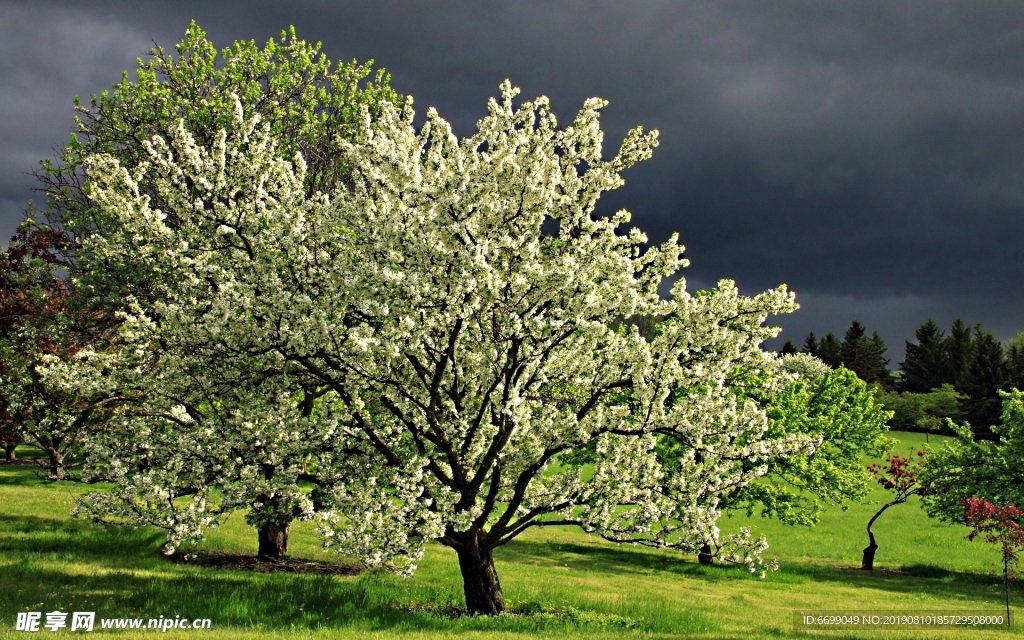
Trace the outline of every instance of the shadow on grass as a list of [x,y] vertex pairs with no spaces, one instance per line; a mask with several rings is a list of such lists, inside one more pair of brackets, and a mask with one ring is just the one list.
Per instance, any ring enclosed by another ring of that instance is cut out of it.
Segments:
[[587,544],[522,541],[518,540],[510,543],[497,552],[497,559],[520,564],[543,566],[561,566],[568,563],[573,570],[585,572],[619,574],[646,574],[665,573],[679,575],[698,576],[716,581],[751,577],[750,573],[741,566],[722,564],[704,565],[685,559],[679,554],[674,557],[663,551],[656,551],[633,545],[612,546],[602,543]]
[[405,622],[413,626],[426,624],[429,620],[417,620],[418,616],[393,610],[366,584],[319,576],[315,577],[252,574],[193,568],[175,571],[173,575],[152,576],[150,572],[102,570],[85,575],[57,570],[15,565],[4,570],[4,582],[12,598],[2,608],[12,608],[4,617],[27,607],[37,610],[84,610],[85,605],[95,606],[97,617],[153,618],[178,616],[211,619],[214,627],[271,628],[309,628],[357,625],[369,629],[399,626]]
[[[953,571],[934,565],[916,564],[902,567],[899,571],[865,571],[852,567],[831,567],[808,565],[786,565],[779,570],[818,582],[839,583],[853,587],[883,590],[898,594],[926,594],[930,597],[941,597],[963,601],[965,608],[997,609],[1001,599],[1003,586],[1001,577],[996,575],[963,571]],[[1021,590],[1019,585],[1010,588]]]
[[[497,559],[519,564],[556,566],[569,565],[574,571],[615,574],[664,574],[694,576],[709,582],[758,579],[742,567],[733,565],[701,565],[692,560],[631,546],[614,547],[574,543],[546,543],[526,541],[514,541],[498,553]],[[769,573],[766,582],[806,582],[835,583],[862,588],[876,589],[898,593],[924,593],[963,600],[966,606],[987,607],[994,604],[993,594],[1002,589],[1001,577],[989,574],[953,571],[936,566],[919,564],[904,567],[898,572],[873,571],[807,564],[784,564],[777,573]],[[1013,587],[1024,592],[1024,584]]]
[[582,630],[595,633],[629,629],[691,634],[716,627],[703,615],[677,615],[668,620],[630,614],[621,607],[583,601],[576,608],[554,611],[541,609],[497,618],[452,616],[462,605],[461,591],[453,585],[407,581],[388,575],[371,573],[353,577],[284,573],[267,573],[177,564],[158,553],[164,535],[153,530],[112,527],[105,531],[81,521],[45,517],[0,515],[0,572],[4,594],[0,601],[0,619],[13,619],[18,611],[94,611],[98,618],[144,618],[172,617],[209,618],[215,628],[268,629],[307,629],[334,628],[352,631],[441,631],[452,634],[472,631],[519,632]]
[[46,467],[29,461],[21,460],[17,465],[5,464],[0,466],[0,486],[36,487],[45,485],[60,486],[80,486],[71,481],[63,481],[59,482],[48,479],[49,471]]
[[[13,618],[17,610],[95,611],[98,618],[143,618],[171,617],[210,618],[214,629],[237,628],[254,630],[343,628],[349,631],[442,631],[453,634],[472,631],[525,632],[587,629],[595,631],[625,629],[647,630],[653,622],[596,611],[532,612],[528,615],[513,615],[497,617],[451,617],[456,608],[451,602],[415,602],[403,583],[389,576],[371,575],[355,578],[285,574],[257,574],[199,568],[180,569],[173,575],[154,575],[150,572],[120,570],[84,574],[17,565],[4,568],[4,582],[11,596],[0,607],[0,617]],[[702,631],[714,626],[709,620],[695,620],[699,627],[671,629],[676,633]]]
[[163,533],[150,530],[137,530],[130,527],[110,526],[104,529],[84,521],[67,518],[62,519],[31,516],[16,516],[0,514],[0,557],[11,561],[20,557],[24,560],[40,555],[51,555],[56,558],[89,561],[101,560],[119,566],[137,565],[141,558],[155,558],[156,550],[164,537]]

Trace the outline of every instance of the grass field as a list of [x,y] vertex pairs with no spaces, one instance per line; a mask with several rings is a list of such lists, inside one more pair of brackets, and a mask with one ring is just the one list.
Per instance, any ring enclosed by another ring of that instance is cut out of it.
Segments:
[[[586,638],[640,638],[937,637],[1003,638],[1022,634],[1004,630],[796,631],[792,623],[795,610],[894,611],[1001,611],[1002,593],[998,552],[993,546],[965,540],[966,529],[928,519],[915,501],[892,508],[875,525],[879,548],[874,574],[858,571],[861,550],[867,543],[864,526],[886,494],[878,488],[869,504],[829,510],[815,528],[793,528],[757,518],[736,517],[723,521],[723,530],[746,525],[768,536],[781,569],[760,581],[738,568],[698,565],[692,555],[613,545],[571,529],[534,531],[495,552],[506,599],[518,614],[496,618],[452,618],[450,613],[462,603],[461,584],[454,552],[431,545],[418,573],[409,580],[374,573],[350,577],[251,572],[173,564],[158,553],[163,535],[153,530],[101,530],[68,516],[81,487],[72,483],[48,483],[31,467],[0,467],[0,637],[26,637],[14,629],[17,611],[95,611],[98,618],[147,618],[183,616],[212,619],[211,630],[173,631],[161,635],[212,638],[268,637],[273,638],[511,638],[536,636]],[[209,535],[203,549],[254,554],[255,534],[238,513]],[[341,563],[345,560],[322,552],[309,524],[295,525],[290,542],[291,556]],[[924,442],[920,434],[896,434],[902,453]],[[160,631],[96,632],[91,634],[149,638]],[[1024,604],[1024,589],[1014,586],[1011,600]]]

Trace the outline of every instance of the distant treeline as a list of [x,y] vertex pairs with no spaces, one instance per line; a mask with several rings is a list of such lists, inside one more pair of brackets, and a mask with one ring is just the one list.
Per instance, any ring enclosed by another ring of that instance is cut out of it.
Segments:
[[893,429],[921,431],[947,431],[945,419],[969,423],[976,436],[993,439],[991,426],[999,423],[1001,404],[1000,390],[1024,389],[1024,332],[1018,334],[1004,346],[991,332],[983,330],[980,324],[969,325],[957,317],[947,333],[930,318],[915,330],[916,342],[906,342],[906,354],[897,371],[889,371],[886,344],[876,331],[868,337],[864,326],[857,320],[853,320],[842,341],[831,331],[819,340],[812,331],[799,349],[789,340],[783,346],[780,353],[808,353],[817,357],[833,368],[841,366],[848,368],[864,381],[877,386],[882,402],[895,414],[889,425]]

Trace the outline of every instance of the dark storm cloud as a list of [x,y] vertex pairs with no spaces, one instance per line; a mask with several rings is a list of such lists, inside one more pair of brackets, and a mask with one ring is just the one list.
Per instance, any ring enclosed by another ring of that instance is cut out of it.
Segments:
[[782,322],[795,343],[809,330],[841,332],[854,316],[883,333],[901,357],[903,339],[929,314],[945,324],[957,315],[986,324],[1005,337],[1024,327],[1024,30],[1024,5],[1005,3],[892,2],[888,3],[638,2],[407,2],[41,2],[0,4],[0,233],[7,235],[26,197],[32,163],[63,142],[70,125],[70,97],[106,88],[155,40],[168,46],[180,39],[189,18],[196,18],[218,44],[245,37],[263,41],[293,23],[303,38],[322,41],[332,58],[373,58],[392,72],[397,89],[415,96],[419,111],[431,104],[467,134],[506,76],[523,89],[523,97],[547,94],[563,121],[569,120],[584,98],[597,94],[612,101],[604,113],[609,153],[635,123],[662,131],[656,158],[627,173],[627,187],[609,197],[604,207],[626,206],[655,241],[678,229],[693,265],[685,274],[692,286],[707,286],[721,277],[733,277],[746,292],[786,282],[799,292],[803,310]]

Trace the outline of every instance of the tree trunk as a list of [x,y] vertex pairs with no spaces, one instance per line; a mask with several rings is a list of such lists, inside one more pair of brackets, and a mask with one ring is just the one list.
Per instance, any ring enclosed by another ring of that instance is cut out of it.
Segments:
[[710,545],[704,543],[699,550],[697,557],[699,564],[704,565],[712,565],[714,561],[714,557]]
[[869,529],[870,543],[868,547],[864,548],[863,553],[861,570],[873,571],[873,564],[876,551],[878,547],[876,543],[873,535]]
[[500,584],[493,560],[492,549],[481,547],[476,536],[471,533],[464,545],[456,549],[464,585],[464,590],[467,612],[472,615],[497,615],[505,611],[505,604]]
[[[1012,629],[1012,622],[1010,605],[1009,600],[1009,585],[1011,577],[1010,574],[1010,564],[1007,556],[1004,552],[1004,597],[1007,620],[1007,626]],[[1006,544],[1005,539],[1004,540],[1004,545]],[[1004,538],[1006,534],[1004,533]]]
[[869,571],[873,570],[873,564],[876,551],[878,547],[876,543],[872,528],[874,523],[883,512],[890,507],[901,502],[900,500],[896,500],[882,506],[869,521],[867,527],[867,531],[869,538],[869,546],[863,550],[862,564],[861,569]]
[[63,455],[56,452],[48,452],[49,466],[51,474],[50,478],[59,481],[64,479]]
[[17,443],[7,443],[5,446],[5,457],[6,461],[16,461],[16,453]]
[[287,552],[288,534],[289,524],[267,523],[258,528],[258,555],[262,557],[273,559],[281,559]]

